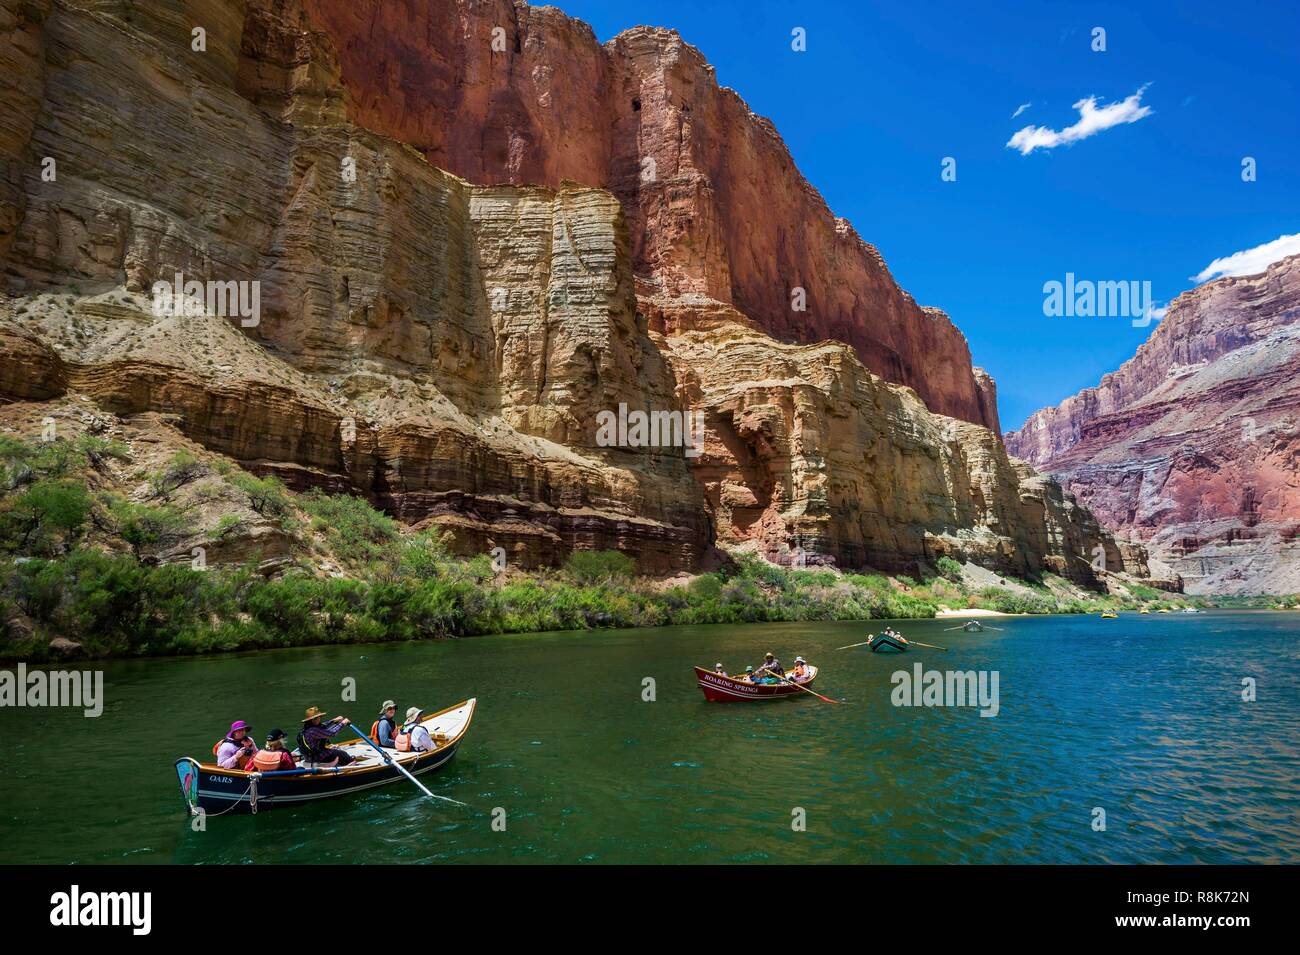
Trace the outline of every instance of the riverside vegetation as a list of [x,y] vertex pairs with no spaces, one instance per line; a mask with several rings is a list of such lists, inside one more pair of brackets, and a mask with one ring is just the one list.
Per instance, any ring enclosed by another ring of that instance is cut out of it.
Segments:
[[[617,551],[577,551],[558,569],[496,571],[490,556],[456,557],[444,530],[408,531],[359,497],[291,492],[274,477],[259,478],[201,450],[175,449],[155,470],[132,469],[132,453],[125,445],[85,432],[73,439],[42,443],[0,435],[0,597],[6,626],[0,657],[39,660],[74,652],[92,656],[175,655],[322,644],[424,639],[510,632],[714,623],[931,617],[942,608],[985,608],[1010,613],[1078,613],[1166,604],[1170,594],[1129,584],[1124,596],[1089,594],[1058,577],[975,587],[956,560],[939,558],[929,579],[779,567],[749,553],[731,553],[719,571],[665,581],[638,576],[635,562]],[[273,574],[256,558],[195,569],[190,556],[195,546],[218,548],[257,528],[292,544],[292,559],[275,562]]]

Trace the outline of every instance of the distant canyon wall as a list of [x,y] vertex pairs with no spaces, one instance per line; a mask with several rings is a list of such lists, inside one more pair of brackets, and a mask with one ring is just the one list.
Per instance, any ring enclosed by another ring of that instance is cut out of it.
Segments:
[[1095,387],[1032,415],[1021,429],[1004,436],[1009,451],[1056,476],[1113,531],[1149,545],[1153,554],[1185,579],[1191,590],[1219,593],[1300,592],[1300,299],[1300,256],[1279,261],[1260,275],[1219,279],[1182,294],[1135,356]]

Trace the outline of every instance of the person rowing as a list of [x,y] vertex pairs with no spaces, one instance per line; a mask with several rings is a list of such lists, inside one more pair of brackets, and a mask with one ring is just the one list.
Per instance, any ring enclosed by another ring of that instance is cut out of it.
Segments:
[[344,727],[350,725],[350,720],[340,716],[331,718],[328,722],[322,722],[326,713],[313,706],[308,709],[302,721],[303,729],[298,736],[299,749],[304,761],[309,761],[325,767],[342,767],[354,762],[354,757],[344,750],[332,747],[329,740]]
[[757,669],[761,672],[765,671],[775,675],[779,675],[785,673],[779,662],[775,657],[773,653],[769,652],[765,654],[764,659]]

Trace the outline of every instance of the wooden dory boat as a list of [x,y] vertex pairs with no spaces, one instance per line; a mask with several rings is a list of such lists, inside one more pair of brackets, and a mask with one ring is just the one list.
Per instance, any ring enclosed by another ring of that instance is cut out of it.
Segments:
[[[298,770],[264,773],[224,768],[185,757],[176,760],[175,766],[182,794],[192,815],[200,809],[211,816],[227,812],[252,813],[273,807],[292,807],[309,801],[352,793],[396,782],[410,783],[399,771],[385,762],[372,746],[357,738],[345,742],[340,735],[334,748],[344,750],[354,757],[354,762],[343,768],[319,768],[310,763],[300,763]],[[421,721],[438,744],[433,751],[402,753],[387,749],[386,753],[410,773],[417,776],[439,770],[451,761],[470,725],[476,705],[476,699],[470,699],[426,717]],[[340,733],[351,733],[345,727]]]
[[868,641],[868,648],[873,652],[905,652],[911,644],[904,638],[890,636],[882,633],[874,635]]
[[964,632],[984,632],[984,626],[977,621],[972,620],[965,623],[962,628]]
[[709,702],[725,702],[767,700],[794,695],[805,695],[797,687],[811,685],[818,673],[818,667],[807,666],[810,676],[794,685],[787,683],[765,684],[754,684],[727,676],[723,676],[699,667],[694,667],[698,684]]

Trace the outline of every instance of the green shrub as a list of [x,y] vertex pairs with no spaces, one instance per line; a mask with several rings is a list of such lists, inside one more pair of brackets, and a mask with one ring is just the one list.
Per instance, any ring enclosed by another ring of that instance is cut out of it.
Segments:
[[239,516],[231,514],[226,514],[219,519],[217,525],[212,530],[209,535],[212,540],[219,540],[230,534],[233,534],[240,526],[242,522]]
[[945,555],[939,557],[936,562],[936,569],[941,577],[953,583],[960,583],[963,579],[963,569],[961,564],[951,557]]
[[282,482],[273,475],[260,479],[245,472],[240,471],[229,474],[230,483],[246,495],[250,507],[257,513],[270,518],[284,518],[291,513],[292,503]]
[[374,508],[365,500],[347,495],[326,495],[316,489],[299,498],[303,508],[313,519],[312,527],[324,535],[334,551],[343,561],[354,564],[363,564],[388,555],[390,546],[398,539],[398,527],[395,521]]
[[201,477],[206,473],[206,469],[189,451],[181,450],[175,453],[164,470],[152,476],[149,483],[153,497],[168,501],[175,491]]
[[45,478],[36,481],[17,494],[6,498],[0,504],[0,544],[6,550],[32,555],[51,555],[67,549],[83,530],[91,514],[91,499],[84,486],[74,479]]
[[169,505],[158,507],[135,503],[120,497],[109,498],[109,511],[115,523],[118,536],[129,545],[138,560],[145,552],[166,544],[180,536],[186,526],[186,517]]
[[604,582],[629,578],[636,573],[636,562],[617,550],[589,551],[578,550],[571,553],[564,565],[564,572],[580,583],[589,583]]

